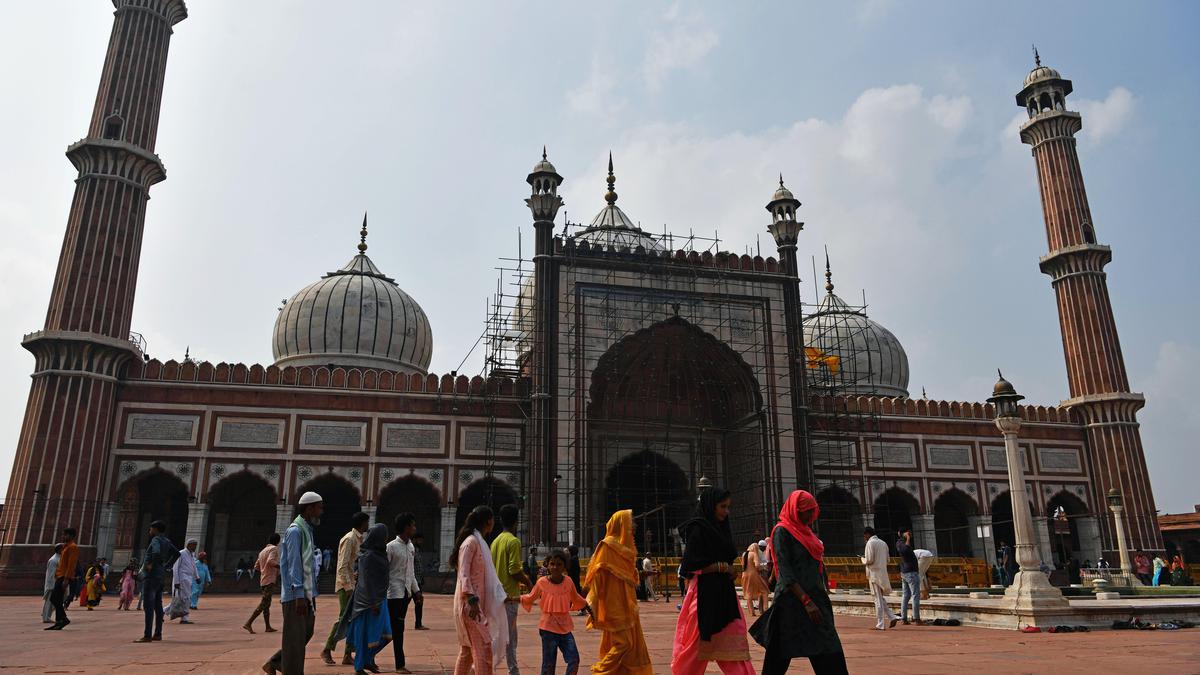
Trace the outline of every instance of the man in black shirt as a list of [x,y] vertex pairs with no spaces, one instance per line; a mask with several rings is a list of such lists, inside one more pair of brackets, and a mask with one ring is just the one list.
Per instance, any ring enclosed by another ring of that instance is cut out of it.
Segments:
[[912,533],[911,529],[902,530],[895,546],[900,558],[900,570],[902,581],[902,620],[905,625],[909,624],[908,613],[910,596],[912,601],[913,620],[917,625],[921,624],[919,605],[920,601],[920,577],[918,564],[912,541]]

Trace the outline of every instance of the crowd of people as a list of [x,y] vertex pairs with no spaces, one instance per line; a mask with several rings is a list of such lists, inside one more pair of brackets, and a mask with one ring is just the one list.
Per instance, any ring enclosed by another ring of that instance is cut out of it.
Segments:
[[[448,564],[455,577],[452,614],[459,648],[454,675],[489,675],[504,669],[517,675],[518,614],[538,608],[543,675],[554,673],[560,658],[568,675],[577,674],[582,658],[574,637],[574,616],[586,616],[586,627],[600,632],[600,646],[589,670],[596,675],[640,675],[653,673],[638,610],[638,598],[653,600],[660,591],[669,600],[670,586],[655,583],[659,571],[649,557],[639,559],[636,543],[637,522],[631,510],[613,512],[583,574],[576,546],[538,557],[536,548],[524,549],[517,535],[520,512],[512,503],[494,511],[485,505],[472,509],[456,536]],[[700,493],[693,515],[677,527],[685,550],[678,569],[681,599],[672,649],[671,672],[680,675],[701,675],[713,661],[725,675],[755,674],[749,648],[751,638],[765,649],[762,674],[784,674],[794,658],[807,658],[816,674],[846,673],[846,661],[836,628],[824,563],[824,545],[812,528],[821,511],[813,495],[800,489],[789,494],[768,537],[740,550],[730,528],[731,492],[715,486]],[[381,672],[375,658],[391,643],[395,672],[407,673],[403,638],[409,609],[414,609],[414,630],[422,630],[423,575],[415,515],[401,512],[389,526],[358,512],[334,553],[317,549],[314,532],[325,507],[320,495],[308,491],[298,500],[298,514],[282,536],[274,533],[253,562],[239,561],[238,573],[258,580],[261,597],[242,628],[251,634],[261,614],[265,633],[280,632],[271,622],[275,593],[280,594],[281,648],[261,667],[267,673],[303,674],[305,649],[316,631],[317,579],[333,560],[338,611],[322,647],[321,660],[332,666],[338,643],[343,643],[342,662],[358,673]],[[162,521],[153,521],[143,558],[132,560],[121,573],[117,609],[128,611],[136,595],[146,620],[142,642],[162,641],[164,616],[186,625],[213,577],[195,538],[176,550]],[[891,630],[898,623],[921,625],[920,600],[929,595],[926,573],[934,554],[914,546],[912,530],[899,531],[894,547],[900,559],[902,595],[900,616],[890,608],[889,547],[873,528],[866,527],[862,560],[876,609],[876,630]],[[65,610],[77,596],[81,606],[93,611],[105,594],[110,565],[103,557],[86,566],[80,562],[75,530],[67,527],[46,566],[43,614],[48,630],[61,630],[71,623]],[[1144,583],[1158,585],[1187,574],[1179,555],[1171,561],[1138,553],[1133,567]],[[164,611],[163,598],[169,569],[172,601]],[[1013,554],[1006,546],[1001,562],[1006,568]]]

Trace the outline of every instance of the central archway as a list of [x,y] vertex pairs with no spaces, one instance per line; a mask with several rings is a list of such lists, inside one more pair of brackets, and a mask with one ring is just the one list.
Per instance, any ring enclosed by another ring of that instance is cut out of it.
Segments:
[[675,552],[672,531],[691,513],[693,500],[686,475],[675,463],[652,451],[646,450],[623,459],[609,471],[606,482],[606,511],[611,513],[621,509],[632,509],[638,522],[638,549],[654,555],[669,555]]
[[140,558],[149,542],[148,528],[151,521],[160,520],[166,524],[168,537],[176,548],[182,548],[185,542],[188,516],[188,488],[181,479],[161,469],[154,469],[143,475],[129,479],[119,490],[121,510],[118,516],[118,527],[115,550],[128,550],[130,556]]
[[[498,517],[498,511],[500,507],[509,504],[514,504],[522,506],[515,493],[503,482],[491,476],[486,476],[471,484],[459,494],[459,502],[456,512],[456,520],[455,531],[461,528],[470,512],[478,506],[485,505],[492,509],[493,513]],[[518,525],[518,531],[524,531],[528,522],[529,514],[523,513]],[[502,531],[498,520],[489,538],[489,542]]]
[[967,557],[972,556],[969,518],[978,514],[976,502],[964,492],[956,488],[951,488],[939,496],[934,503],[934,526],[936,534],[937,554],[943,556],[954,556]]
[[416,516],[417,532],[423,535],[425,540],[424,552],[440,552],[441,532],[440,497],[436,488],[427,481],[413,475],[407,475],[391,482],[380,492],[377,504],[376,521],[387,526],[393,537],[398,534],[394,528],[395,516],[408,511]]
[[[583,513],[579,530],[591,534],[596,524],[603,525],[614,508],[630,508],[613,500],[611,490],[618,486],[644,507],[643,513],[662,505],[661,517],[648,516],[645,523],[656,550],[675,552],[671,533],[688,512],[701,476],[730,490],[733,496],[732,529],[740,542],[762,538],[781,501],[781,471],[776,450],[767,443],[760,388],[752,368],[727,344],[676,315],[617,341],[600,357],[591,376],[586,424],[587,454],[582,482],[588,488],[576,499]],[[647,473],[635,476],[639,466]]]
[[888,544],[891,555],[895,555],[895,545],[898,531],[912,528],[912,515],[920,513],[920,504],[914,496],[900,487],[893,486],[881,494],[874,502],[874,514],[873,523],[878,537]]
[[[336,556],[340,539],[351,529],[353,516],[361,510],[360,496],[356,488],[346,480],[332,473],[326,473],[309,481],[295,492],[300,495],[307,491],[313,491],[319,494],[323,500],[324,510],[314,535],[315,543],[318,548],[331,551]],[[332,570],[337,561],[333,561],[329,566]]]
[[276,494],[274,488],[263,479],[247,471],[240,471],[222,479],[211,488],[208,499],[210,509],[205,546],[212,571],[234,571],[239,560],[254,560],[275,530],[276,512]]

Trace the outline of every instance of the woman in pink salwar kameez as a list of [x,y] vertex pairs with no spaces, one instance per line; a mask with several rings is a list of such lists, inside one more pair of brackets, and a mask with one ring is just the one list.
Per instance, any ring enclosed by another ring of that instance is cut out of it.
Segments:
[[729,522],[730,492],[713,486],[700,495],[695,515],[678,528],[686,544],[680,570],[688,579],[687,590],[677,621],[670,672],[674,675],[702,675],[710,661],[715,661],[724,675],[755,675],[750,660],[747,627],[734,583],[733,561],[738,557]]
[[136,571],[132,561],[125,569],[122,577],[119,598],[118,609],[129,610],[134,597],[134,593],[136,582]]
[[478,506],[471,512],[459,532],[449,562],[450,568],[456,571],[456,584],[453,607],[456,630],[460,646],[460,651],[454,671],[455,675],[467,675],[473,668],[475,675],[491,675],[499,659],[505,654],[508,636],[506,611],[503,603],[507,596],[497,576],[485,537],[493,530],[494,514],[488,506]]

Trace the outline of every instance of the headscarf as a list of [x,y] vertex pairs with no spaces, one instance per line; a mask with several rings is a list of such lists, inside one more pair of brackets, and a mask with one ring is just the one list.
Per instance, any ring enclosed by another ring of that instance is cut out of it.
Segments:
[[606,525],[606,535],[596,548],[589,562],[587,573],[584,582],[584,587],[591,587],[598,573],[603,570],[631,586],[636,587],[639,581],[636,561],[637,557],[632,510],[620,510],[612,515]]
[[780,510],[779,521],[772,531],[772,535],[769,541],[769,550],[772,566],[777,568],[776,555],[774,541],[774,531],[782,526],[821,566],[824,552],[824,544],[811,529],[810,525],[803,522],[800,517],[801,512],[814,510],[814,522],[819,515],[819,506],[817,501],[810,492],[802,490],[796,490],[791,493]]
[[[716,520],[716,505],[730,496],[730,491],[714,486],[701,493],[693,516],[677,528],[686,543],[680,571],[690,576],[714,563],[732,563],[738,556],[728,518],[723,521]],[[696,583],[697,601],[697,619],[701,640],[709,641],[730,623],[741,617],[740,608],[733,579],[728,573],[698,574]]]
[[357,616],[386,602],[389,583],[389,563],[386,550],[388,535],[388,527],[382,523],[377,523],[369,529],[362,542],[356,563],[358,572],[356,585],[353,593],[352,602],[348,604],[342,619],[342,630],[346,629]]

